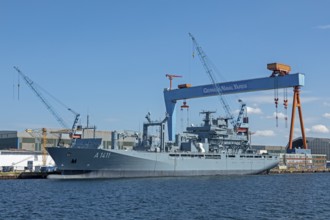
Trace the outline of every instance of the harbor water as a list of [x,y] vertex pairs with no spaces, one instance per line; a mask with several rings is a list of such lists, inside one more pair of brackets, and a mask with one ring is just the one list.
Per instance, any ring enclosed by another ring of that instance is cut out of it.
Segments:
[[330,173],[313,173],[311,174],[286,174],[266,175],[211,177],[169,178],[150,178],[103,180],[49,180],[45,179],[33,180],[0,180],[0,219],[330,219],[330,195],[329,191],[330,185]]

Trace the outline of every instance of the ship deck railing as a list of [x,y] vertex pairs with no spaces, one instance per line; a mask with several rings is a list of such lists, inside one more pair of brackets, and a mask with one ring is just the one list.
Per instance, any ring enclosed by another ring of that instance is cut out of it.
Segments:
[[262,158],[271,159],[275,156],[269,155],[260,155],[242,154],[233,154],[209,153],[170,153],[169,156],[175,158],[181,157],[184,158],[196,158],[215,159],[221,159],[221,156],[223,156],[227,158]]

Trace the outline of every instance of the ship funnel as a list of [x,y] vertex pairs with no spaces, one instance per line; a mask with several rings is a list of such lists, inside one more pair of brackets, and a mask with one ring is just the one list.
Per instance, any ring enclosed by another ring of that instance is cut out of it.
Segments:
[[118,149],[118,135],[117,131],[113,131],[111,134],[111,148],[114,149]]

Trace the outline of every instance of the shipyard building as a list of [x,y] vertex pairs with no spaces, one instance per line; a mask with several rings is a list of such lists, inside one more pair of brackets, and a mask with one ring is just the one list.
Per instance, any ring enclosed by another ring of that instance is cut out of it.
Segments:
[[301,137],[293,140],[293,149],[295,149],[295,153],[287,153],[288,146],[273,146],[257,145],[251,146],[255,149],[260,151],[264,151],[271,154],[278,154],[280,159],[279,166],[280,169],[299,170],[323,170],[330,165],[330,139],[324,138],[307,137],[308,149],[306,150],[303,149],[303,142]]
[[[26,131],[18,132],[20,131],[0,131],[0,150],[17,150],[30,151],[41,152],[42,145],[43,139],[43,134],[39,131],[34,131],[30,132]],[[71,143],[71,139],[68,134],[62,134],[55,129],[51,130],[48,130],[46,136],[47,142],[46,147],[57,146],[59,143],[64,146],[69,146]],[[81,138],[101,138],[103,147],[107,149],[111,148],[111,138],[112,132],[110,131],[83,130]],[[132,131],[126,131],[122,132],[116,132],[119,134],[118,138],[118,142],[119,148],[129,146],[133,146],[135,139]]]
[[[325,154],[327,157],[327,161],[329,161],[330,163],[330,139],[328,138],[320,138],[308,137],[306,138],[307,140],[308,148],[310,149],[312,154]],[[302,148],[303,144],[302,138],[298,138],[294,140],[292,144],[293,148],[298,148],[296,149]]]
[[[46,134],[43,134],[41,129],[37,130],[15,131],[0,131],[0,171],[11,171],[16,170],[20,171],[29,170],[36,170],[42,166],[55,166],[53,159],[47,154],[44,165],[43,161],[42,147],[44,139],[47,142],[46,147],[56,146],[59,144],[62,146],[69,146],[72,140],[69,136],[69,134],[64,134],[55,129],[49,129]],[[101,138],[103,147],[107,149],[111,148],[112,144],[111,139],[113,132],[109,131],[98,131],[89,129],[83,131],[80,138]],[[128,148],[134,145],[136,139],[133,132],[129,131],[123,132],[116,132],[117,148]]]
[[[312,155],[313,154],[321,154],[326,155],[326,159],[329,163],[330,161],[330,138],[325,138],[307,137],[306,140],[307,138],[308,149],[310,149]],[[256,145],[252,145],[253,148],[257,150],[265,150],[269,153],[275,154],[286,153],[287,151],[288,146],[276,146]],[[301,137],[300,137],[292,141],[292,148],[295,149],[303,149],[303,142]]]

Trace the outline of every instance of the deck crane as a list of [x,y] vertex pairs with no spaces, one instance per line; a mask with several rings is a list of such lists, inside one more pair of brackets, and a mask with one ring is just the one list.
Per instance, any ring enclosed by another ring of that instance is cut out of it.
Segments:
[[233,114],[232,116],[231,110],[226,100],[223,96],[222,91],[219,85],[214,76],[213,71],[210,67],[209,63],[209,59],[208,57],[203,50],[194,37],[190,32],[189,35],[191,38],[193,42],[195,48],[198,54],[199,58],[202,63],[205,70],[218,94],[219,99],[224,109],[226,114],[226,119],[227,117],[235,130],[239,127],[241,123],[240,122],[241,117],[244,111],[245,104],[243,103],[238,117],[235,121]]
[[241,107],[237,118],[235,122],[237,130],[239,127],[240,129],[240,127],[242,123],[242,119],[245,109],[246,105],[240,98],[238,101],[241,105]]
[[76,132],[77,128],[77,124],[79,120],[80,114],[76,112],[70,108],[67,109],[75,115],[75,117],[71,130],[72,137],[74,137],[74,135]]
[[[49,112],[54,116],[57,121],[63,128],[67,128],[69,127],[58,113],[54,110],[53,106],[49,103],[39,90],[35,83],[26,75],[17,67],[15,65],[14,68],[23,78],[26,83],[33,91],[46,107]],[[66,107],[68,111],[72,112],[75,116],[74,122],[71,130],[72,134],[74,134],[76,129],[76,125],[79,119],[80,115],[71,109]]]

